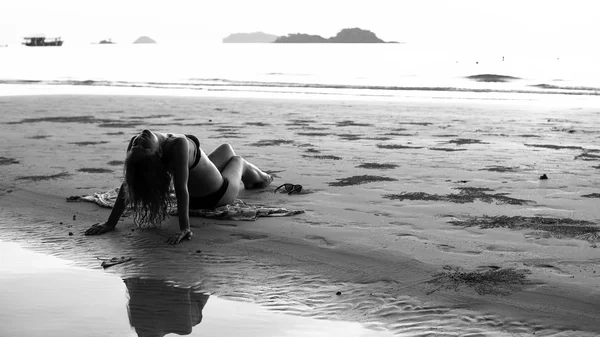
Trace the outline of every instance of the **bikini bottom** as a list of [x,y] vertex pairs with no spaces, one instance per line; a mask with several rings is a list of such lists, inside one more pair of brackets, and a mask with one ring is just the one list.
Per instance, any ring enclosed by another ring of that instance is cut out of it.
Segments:
[[214,209],[217,205],[220,200],[226,192],[229,185],[229,180],[225,177],[223,177],[223,183],[220,188],[216,191],[208,195],[200,197],[196,197],[190,196],[189,199],[189,209]]

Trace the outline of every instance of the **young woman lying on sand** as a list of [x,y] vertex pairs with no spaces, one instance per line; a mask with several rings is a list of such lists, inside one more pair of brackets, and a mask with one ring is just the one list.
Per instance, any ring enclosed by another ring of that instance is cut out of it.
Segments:
[[229,144],[223,144],[207,156],[201,149],[198,139],[192,135],[153,132],[145,129],[139,135],[132,137],[128,145],[124,171],[125,177],[108,220],[102,224],[95,224],[84,233],[88,235],[97,235],[113,230],[117,224],[127,205],[131,206],[134,216],[134,221],[139,225],[157,225],[166,217],[171,183],[173,183],[176,197],[180,231],[168,239],[169,244],[176,244],[185,238],[190,239],[193,234],[190,229],[189,209],[211,209],[215,207],[230,204],[237,198],[241,180],[246,189],[267,187],[271,182],[272,177],[237,155]]

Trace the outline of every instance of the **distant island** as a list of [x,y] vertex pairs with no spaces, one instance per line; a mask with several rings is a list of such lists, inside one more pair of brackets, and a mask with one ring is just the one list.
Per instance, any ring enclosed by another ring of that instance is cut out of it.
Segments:
[[152,44],[156,43],[156,41],[147,36],[144,36],[140,37],[132,43],[137,44]]
[[275,41],[278,37],[278,36],[261,32],[255,32],[251,33],[235,33],[223,38],[222,42],[225,43],[270,43]]
[[377,37],[376,34],[368,30],[357,28],[346,28],[339,31],[335,37],[325,38],[319,35],[313,35],[297,33],[279,37],[273,42],[276,43],[398,43],[396,42],[386,42]]
[[112,42],[111,39],[107,39],[109,40],[102,40],[98,43],[101,44],[115,44],[115,42]]

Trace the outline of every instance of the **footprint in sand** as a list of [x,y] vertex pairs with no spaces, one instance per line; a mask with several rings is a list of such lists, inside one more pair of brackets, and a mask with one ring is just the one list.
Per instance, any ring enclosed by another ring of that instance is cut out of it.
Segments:
[[331,243],[323,237],[314,235],[308,235],[303,238],[308,241],[313,242],[322,247],[328,248],[332,248],[336,246],[335,245]]

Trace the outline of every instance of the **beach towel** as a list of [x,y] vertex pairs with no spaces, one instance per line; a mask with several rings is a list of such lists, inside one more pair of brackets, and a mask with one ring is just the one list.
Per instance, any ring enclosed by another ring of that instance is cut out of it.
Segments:
[[[238,198],[231,204],[222,206],[209,210],[190,210],[189,215],[192,216],[228,220],[238,220],[253,221],[261,217],[276,217],[289,216],[304,213],[304,210],[299,210],[289,209],[261,204],[248,204]],[[94,193],[90,195],[76,196],[67,197],[67,201],[72,202],[78,201],[91,202],[103,207],[112,208],[119,192],[119,188],[115,188],[104,192]],[[177,215],[175,194],[171,194],[172,206],[169,207],[169,215]]]

